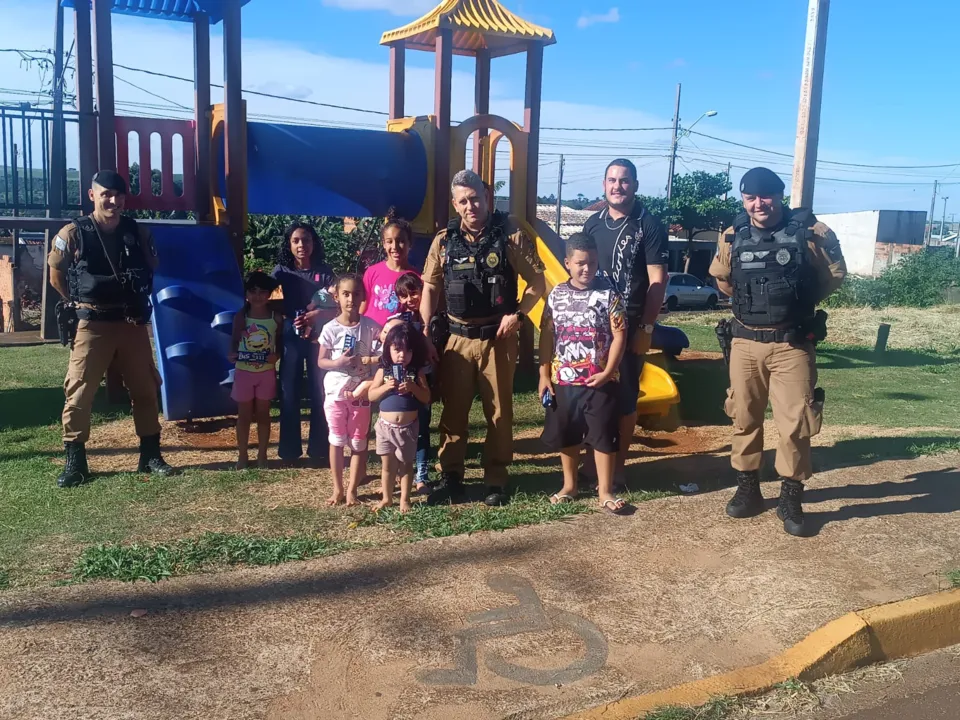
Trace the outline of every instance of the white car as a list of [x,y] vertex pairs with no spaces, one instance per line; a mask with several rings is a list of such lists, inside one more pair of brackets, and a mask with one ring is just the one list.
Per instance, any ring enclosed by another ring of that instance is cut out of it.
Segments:
[[705,285],[695,276],[684,273],[668,273],[669,276],[664,302],[667,309],[672,311],[681,308],[688,308],[695,307],[713,309],[717,306],[719,299],[718,289]]

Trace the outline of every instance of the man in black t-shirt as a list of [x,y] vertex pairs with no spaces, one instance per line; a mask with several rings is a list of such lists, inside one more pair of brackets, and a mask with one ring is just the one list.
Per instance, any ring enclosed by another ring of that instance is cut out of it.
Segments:
[[624,463],[636,427],[640,379],[645,355],[650,348],[654,324],[659,314],[666,288],[669,253],[667,234],[661,222],[647,211],[637,199],[638,184],[636,166],[627,159],[615,159],[606,168],[604,180],[604,189],[607,207],[589,218],[582,230],[597,242],[600,269],[609,275],[624,298],[628,327],[628,347],[620,366],[621,385],[620,400],[620,449],[617,459],[617,480],[622,483]]

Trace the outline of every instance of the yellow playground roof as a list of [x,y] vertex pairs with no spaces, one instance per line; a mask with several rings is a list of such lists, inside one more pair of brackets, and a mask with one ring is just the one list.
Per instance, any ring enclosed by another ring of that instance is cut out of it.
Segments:
[[496,0],[443,0],[438,6],[421,18],[405,26],[382,34],[381,45],[405,44],[409,48],[435,52],[435,41],[440,28],[449,28],[453,29],[453,53],[461,55],[475,55],[478,50],[488,49],[493,57],[502,56],[524,51],[530,43],[549,45],[556,42],[553,31],[525,21],[505,8]]

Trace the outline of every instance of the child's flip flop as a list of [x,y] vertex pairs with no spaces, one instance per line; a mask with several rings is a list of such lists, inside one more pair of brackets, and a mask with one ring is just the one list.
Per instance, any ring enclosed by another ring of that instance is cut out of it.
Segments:
[[550,503],[555,505],[573,502],[575,499],[574,497],[566,494],[556,493],[550,496]]

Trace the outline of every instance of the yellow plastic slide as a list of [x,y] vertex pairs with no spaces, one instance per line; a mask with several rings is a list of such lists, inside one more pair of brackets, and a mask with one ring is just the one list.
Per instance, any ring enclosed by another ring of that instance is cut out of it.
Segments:
[[[640,394],[637,405],[638,414],[642,416],[662,416],[668,413],[671,406],[680,402],[679,392],[672,378],[666,370],[647,361],[644,366],[640,384]],[[524,221],[521,226],[530,237],[535,239],[537,250],[545,268],[545,276],[548,294],[557,283],[566,281],[569,275],[564,265],[551,250],[544,238],[548,238],[555,247],[561,247],[562,241],[547,224],[537,221],[537,229]],[[535,325],[539,329],[544,303],[542,299],[528,316]],[[519,281],[521,295],[526,285],[521,277]]]

